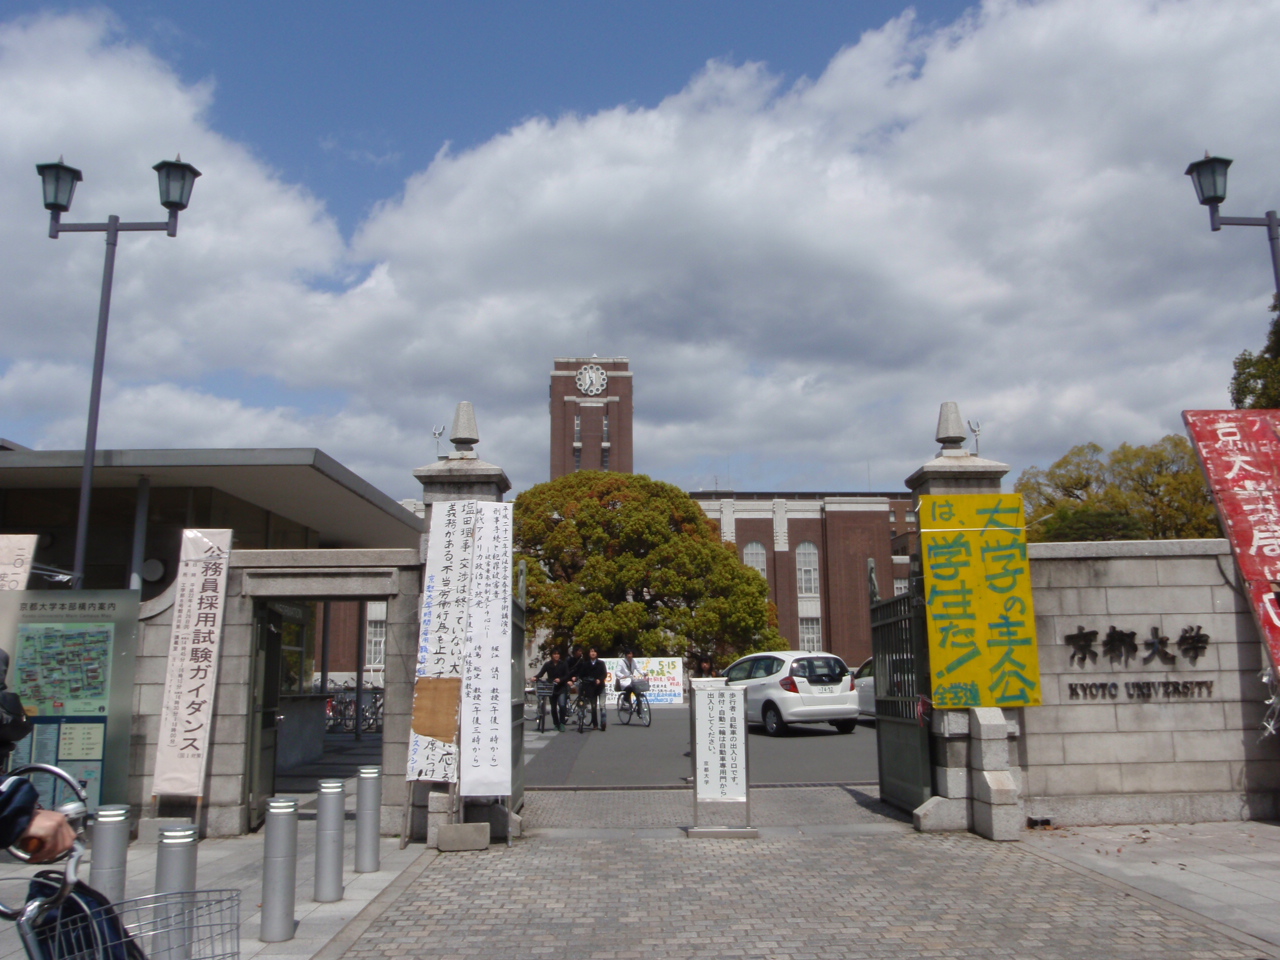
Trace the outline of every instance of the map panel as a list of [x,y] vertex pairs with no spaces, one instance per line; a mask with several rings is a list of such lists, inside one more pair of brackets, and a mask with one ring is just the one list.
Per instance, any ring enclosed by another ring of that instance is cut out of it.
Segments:
[[15,675],[17,691],[29,713],[39,716],[101,716],[107,714],[111,656],[114,628],[113,623],[28,623],[19,625]]

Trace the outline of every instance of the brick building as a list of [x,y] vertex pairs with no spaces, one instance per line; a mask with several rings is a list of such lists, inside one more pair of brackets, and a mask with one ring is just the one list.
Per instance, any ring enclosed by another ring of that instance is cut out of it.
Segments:
[[795,649],[832,651],[854,667],[871,655],[870,616],[870,580],[874,576],[879,596],[888,597],[907,590],[908,556],[894,551],[905,548],[918,530],[910,493],[796,493],[700,491],[691,493],[711,519],[718,521],[723,539],[735,543],[742,561],[762,573],[770,584],[770,598],[778,608],[779,630]]
[[551,445],[550,450],[550,480],[580,470],[609,470],[626,473],[633,472],[633,409],[632,376],[627,358],[555,358],[550,385]]

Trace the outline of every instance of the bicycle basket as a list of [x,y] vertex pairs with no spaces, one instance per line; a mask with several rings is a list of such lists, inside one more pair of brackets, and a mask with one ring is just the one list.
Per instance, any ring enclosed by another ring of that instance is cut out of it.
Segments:
[[554,695],[555,689],[555,683],[552,681],[546,681],[540,680],[536,682],[536,693],[538,697],[550,697]]
[[647,693],[649,689],[650,684],[648,679],[634,679],[632,682],[632,687],[633,691],[641,693]]
[[[32,960],[217,960],[239,960],[239,890],[211,890],[170,893],[125,900],[115,904],[80,881],[65,901],[45,915],[32,929],[43,956]],[[39,873],[31,885],[31,896],[45,896],[57,889],[61,876],[51,871]]]

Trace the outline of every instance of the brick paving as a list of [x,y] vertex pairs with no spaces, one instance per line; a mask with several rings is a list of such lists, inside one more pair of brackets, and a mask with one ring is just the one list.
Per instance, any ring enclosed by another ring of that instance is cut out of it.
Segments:
[[[1272,951],[1231,938],[1221,927],[1086,871],[1066,868],[1020,844],[997,844],[966,834],[920,835],[881,819],[890,830],[875,835],[765,834],[759,840],[616,839],[586,825],[601,822],[613,827],[640,811],[655,826],[688,821],[675,805],[687,795],[674,791],[635,791],[610,797],[599,792],[528,794],[526,813],[558,838],[539,835],[482,852],[439,855],[370,923],[344,955],[354,960],[454,960],[552,957],[565,960],[630,960],[634,958],[743,958],[747,960],[879,960],[883,958],[1036,958],[1042,960],[1157,958],[1258,958]],[[790,824],[822,818],[855,824],[875,811],[845,790],[845,800],[821,790],[778,790],[772,799],[755,798],[762,813],[774,802],[779,819],[791,804]],[[826,813],[805,814],[815,802]]]
[[[531,791],[527,793],[523,813],[524,827],[529,830],[571,827],[586,829],[602,829],[623,826],[640,829],[684,827],[693,824],[693,791],[673,790],[597,791]],[[820,787],[816,788],[758,788],[751,791],[752,823],[761,827],[805,825],[867,824],[899,821],[909,823],[911,819],[879,801],[877,788]]]

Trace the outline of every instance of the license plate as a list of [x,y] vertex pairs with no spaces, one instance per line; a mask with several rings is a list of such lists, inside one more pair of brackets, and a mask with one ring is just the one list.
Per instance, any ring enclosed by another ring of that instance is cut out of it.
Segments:
[[835,685],[819,685],[811,688],[816,694],[831,694],[837,691]]

